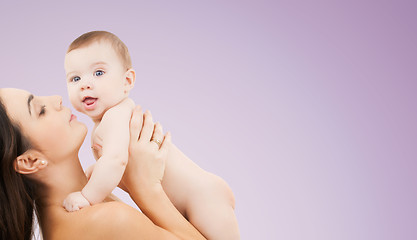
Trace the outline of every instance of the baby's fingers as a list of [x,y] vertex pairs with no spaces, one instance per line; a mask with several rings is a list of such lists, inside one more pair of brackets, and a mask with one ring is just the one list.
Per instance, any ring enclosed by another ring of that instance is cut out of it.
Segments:
[[78,211],[80,209],[75,202],[71,197],[67,197],[64,201],[63,204],[64,208],[69,212]]

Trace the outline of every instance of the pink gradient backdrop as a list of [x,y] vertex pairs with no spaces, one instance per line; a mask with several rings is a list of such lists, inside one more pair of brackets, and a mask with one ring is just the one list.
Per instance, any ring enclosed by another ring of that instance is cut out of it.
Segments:
[[[157,120],[173,133],[174,141],[182,150],[203,168],[223,177],[233,189],[237,200],[236,211],[243,239],[313,239],[322,240],[417,239],[416,153],[417,127],[416,97],[417,7],[414,1],[147,1],[66,1],[34,1],[7,3],[0,3],[0,49],[1,87],[23,88],[39,95],[63,95],[65,105],[70,106],[66,92],[63,65],[64,53],[70,42],[82,33],[93,30],[108,30],[119,36],[129,47],[137,74],[137,83],[131,96],[146,109],[150,109]],[[91,164],[93,159],[87,141],[80,154],[84,166]],[[91,127],[91,122],[78,114],[79,118]],[[128,197],[117,191],[123,199]]]

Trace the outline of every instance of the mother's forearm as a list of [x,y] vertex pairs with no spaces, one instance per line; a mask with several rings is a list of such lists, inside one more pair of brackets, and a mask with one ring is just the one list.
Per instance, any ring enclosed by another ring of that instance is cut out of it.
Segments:
[[205,239],[194,226],[193,226],[181,215],[168,198],[160,184],[144,185],[143,184],[131,190],[130,195],[131,197],[146,216],[150,219],[157,225],[169,231],[181,239]]

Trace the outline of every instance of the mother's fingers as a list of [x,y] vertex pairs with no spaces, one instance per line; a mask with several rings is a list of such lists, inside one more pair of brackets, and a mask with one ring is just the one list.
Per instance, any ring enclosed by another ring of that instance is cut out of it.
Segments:
[[149,142],[151,139],[153,133],[154,125],[150,111],[147,110],[144,114],[144,120],[142,130],[140,135],[139,142]]
[[171,133],[169,132],[165,135],[164,139],[160,148],[160,153],[163,155],[161,156],[166,156],[167,153],[170,145],[171,145]]
[[163,132],[161,124],[158,121],[154,126],[153,137],[152,135],[151,141],[155,143],[160,149],[162,142],[164,135],[163,137]]
[[142,108],[139,105],[135,107],[132,113],[132,116],[130,120],[130,140],[137,141],[139,138],[140,133],[142,128],[143,120]]

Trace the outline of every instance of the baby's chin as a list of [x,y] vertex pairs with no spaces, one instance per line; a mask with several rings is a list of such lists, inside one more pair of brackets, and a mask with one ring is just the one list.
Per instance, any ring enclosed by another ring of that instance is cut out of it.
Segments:
[[95,122],[96,121],[101,121],[102,118],[104,114],[104,111],[100,111],[97,109],[90,111],[88,111],[84,109],[75,109],[79,112],[87,116]]
[[85,114],[91,119],[95,122],[97,121],[101,121],[102,118],[104,114],[104,112],[95,111],[92,111],[88,112],[84,112],[84,114]]

